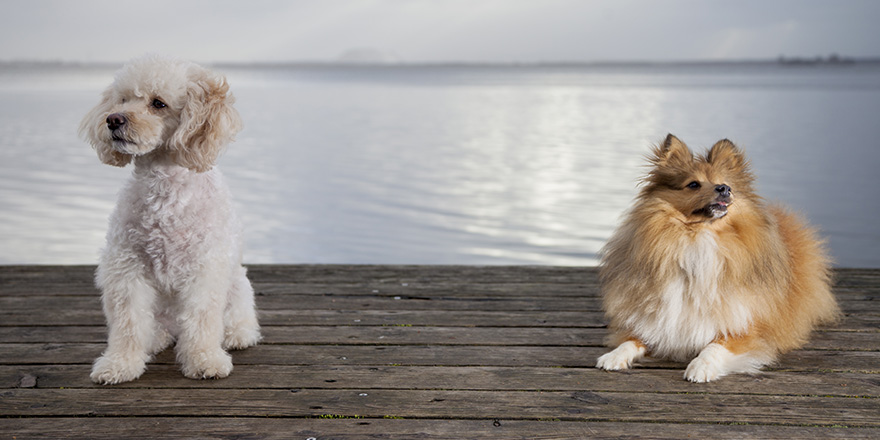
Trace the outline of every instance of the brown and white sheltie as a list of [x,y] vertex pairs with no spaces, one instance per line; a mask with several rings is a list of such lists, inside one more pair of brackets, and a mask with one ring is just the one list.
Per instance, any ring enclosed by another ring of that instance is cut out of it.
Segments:
[[690,362],[683,377],[692,382],[709,382],[729,373],[752,372],[774,361],[778,354],[803,346],[815,325],[835,321],[841,313],[830,290],[829,260],[814,231],[782,207],[768,206],[753,192],[753,177],[743,153],[729,140],[718,141],[705,155],[694,155],[682,141],[670,134],[649,158],[652,166],[634,205],[602,251],[600,275],[602,283],[604,308],[609,322],[609,343],[617,348],[598,358],[597,369],[625,370],[644,355]]

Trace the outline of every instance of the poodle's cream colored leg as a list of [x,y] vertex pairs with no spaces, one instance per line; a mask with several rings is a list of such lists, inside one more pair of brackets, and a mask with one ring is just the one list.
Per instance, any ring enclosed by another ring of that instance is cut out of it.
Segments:
[[246,276],[246,271],[244,267],[240,267],[233,281],[225,311],[224,321],[225,325],[225,334],[223,347],[227,349],[241,349],[256,345],[261,338],[254,298],[253,288]]
[[[176,345],[177,359],[185,376],[196,379],[213,378],[222,378],[228,376],[233,369],[231,357],[222,347],[224,336],[224,325],[223,320],[227,294],[230,288],[228,275],[221,270],[212,269],[201,274],[191,283],[178,293],[181,313],[178,317],[181,332]],[[218,264],[205,264],[209,268],[226,267]]]
[[97,281],[103,291],[102,298],[103,306],[108,326],[108,349],[95,361],[90,377],[97,384],[116,384],[137,379],[145,370],[155,345],[154,341],[157,325],[153,311],[157,291],[139,275],[133,275],[121,266],[108,269],[101,267],[98,272]]

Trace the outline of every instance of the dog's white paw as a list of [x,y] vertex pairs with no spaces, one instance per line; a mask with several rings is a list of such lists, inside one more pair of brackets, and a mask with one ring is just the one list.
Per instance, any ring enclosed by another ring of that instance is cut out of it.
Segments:
[[704,383],[718,379],[722,375],[722,371],[716,364],[699,357],[692,360],[689,364],[685,372],[684,377],[689,381],[699,383]]
[[690,362],[684,374],[685,379],[692,382],[701,383],[709,382],[717,379],[723,376],[729,372],[728,363],[733,356],[733,354],[725,348],[717,343],[713,343],[704,348],[697,357]]
[[645,352],[645,347],[640,345],[633,341],[626,341],[610,352],[600,356],[597,360],[596,368],[615,371],[619,370],[623,370],[631,368],[634,361],[644,356]]
[[227,329],[223,344],[223,348],[229,350],[235,350],[242,349],[256,345],[261,340],[262,336],[261,337],[259,326],[247,327],[243,326],[239,328]]
[[108,385],[121,383],[131,381],[136,379],[142,375],[146,369],[146,364],[144,360],[136,358],[132,359],[121,356],[109,356],[105,355],[98,358],[94,363],[90,377],[94,383]]
[[627,369],[631,368],[631,359],[627,356],[612,351],[601,356],[597,360],[596,368],[614,371]]
[[227,377],[231,372],[233,368],[232,360],[230,355],[221,349],[216,350],[196,352],[182,358],[182,373],[187,377],[194,379],[223,378]]

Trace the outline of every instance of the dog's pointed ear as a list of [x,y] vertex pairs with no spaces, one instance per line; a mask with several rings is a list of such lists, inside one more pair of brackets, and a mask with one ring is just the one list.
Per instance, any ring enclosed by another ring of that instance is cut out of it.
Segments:
[[114,95],[113,90],[113,86],[109,86],[102,94],[101,101],[85,115],[80,124],[78,132],[80,137],[92,145],[101,161],[106,164],[119,167],[123,167],[132,161],[133,156],[128,154],[122,153],[112,148],[112,142],[106,121],[110,112],[110,108]]
[[727,139],[723,139],[715,143],[708,153],[706,159],[708,163],[719,166],[738,171],[745,171],[748,167],[748,162],[743,153],[736,145]]
[[668,134],[663,143],[654,149],[651,160],[656,166],[667,165],[672,165],[685,166],[693,161],[693,154],[686,144],[672,134]]
[[169,146],[172,156],[177,164],[198,172],[203,172],[211,169],[224,146],[232,141],[241,128],[242,124],[240,116],[233,106],[234,98],[229,91],[229,87],[225,77],[198,68],[192,75],[187,86],[187,95],[184,107],[181,112],[180,124],[170,140]]

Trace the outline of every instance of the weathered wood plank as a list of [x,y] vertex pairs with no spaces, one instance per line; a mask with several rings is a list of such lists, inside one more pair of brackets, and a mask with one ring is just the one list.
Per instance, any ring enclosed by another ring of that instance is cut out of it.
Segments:
[[[498,311],[599,311],[601,301],[597,298],[550,298],[536,299],[517,297],[506,298],[502,297],[438,298],[430,298],[413,296],[353,295],[320,294],[322,295],[280,295],[258,296],[256,300],[259,308],[263,310],[295,309],[329,310],[421,310],[448,311],[471,310]],[[53,297],[41,295],[41,298],[13,297],[0,298],[2,305],[7,313],[22,308],[33,310],[41,301],[47,304],[53,301]],[[71,304],[79,301],[88,309],[100,308],[100,300],[96,297],[68,297],[64,300]]]
[[[607,348],[595,347],[502,346],[498,347],[411,345],[407,346],[331,345],[272,345],[265,344],[232,353],[234,365],[300,365],[427,366],[594,367],[596,358],[609,350]],[[845,372],[880,373],[880,352],[832,351],[818,351],[802,350],[784,354],[776,364],[764,370],[794,372]],[[81,364],[87,367],[107,347],[102,343],[85,344],[81,343],[51,344],[0,344],[0,352],[6,355],[0,358],[0,365],[37,364]],[[672,368],[683,371],[685,364],[647,359],[637,364],[637,368]],[[148,366],[175,363],[172,349],[158,355]]]
[[211,390],[207,389],[142,389],[104,388],[63,390],[47,389],[13,389],[1,391],[0,414],[7,416],[203,416],[208,415],[230,417],[312,417],[324,415],[379,418],[390,417],[416,418],[499,419],[556,419],[578,421],[622,421],[645,422],[661,420],[676,423],[723,423],[729,420],[749,423],[793,425],[838,425],[880,427],[880,399],[864,399],[788,396],[696,394],[651,394],[647,400],[643,394],[609,392],[499,391],[393,390],[322,390],[300,389],[268,390],[236,389]]
[[[248,266],[249,278],[274,283],[298,283],[304,280],[314,284],[355,285],[366,281],[394,284],[407,283],[460,283],[464,281],[470,284],[527,283],[556,284],[596,284],[598,272],[596,268],[536,266],[454,266],[356,265],[258,265]],[[0,287],[24,284],[31,285],[38,283],[62,285],[67,284],[82,284],[89,285],[93,283],[95,266],[10,266],[0,266]]]
[[873,439],[880,438],[880,428],[861,428],[727,424],[698,424],[548,421],[496,419],[473,420],[329,418],[221,418],[211,417],[171,418],[151,417],[137,418],[91,417],[93,418],[0,419],[0,430],[19,440],[53,438],[87,438],[95,440],[112,440],[147,437],[158,440],[237,438],[258,438],[267,440],[314,439],[378,439],[401,438],[436,439],[462,439],[557,440],[599,438],[640,438],[663,439],[699,438],[728,439]]
[[[393,311],[371,310],[354,311],[348,310],[266,310],[258,312],[263,326],[315,326],[319,325],[342,326],[401,326],[406,325],[464,327],[553,327],[576,328],[605,327],[604,316],[601,312],[526,311],[522,312],[448,311]],[[103,326],[105,321],[103,313],[97,310],[64,309],[56,312],[46,311],[52,322],[42,322],[56,326]],[[850,315],[838,324],[825,328],[821,331],[862,332],[877,332],[880,325],[880,316],[864,315]],[[0,312],[0,327],[32,326],[36,318],[31,314],[17,313],[5,314]]]
[[[254,281],[253,286],[258,295],[266,296],[295,295],[380,296],[384,297],[405,296],[436,299],[445,298],[546,298],[599,298],[600,290],[598,286],[511,283],[507,284],[473,284],[465,280],[456,285],[427,285],[411,284],[406,286],[364,283],[356,285],[333,285],[313,284],[306,281],[294,284],[267,283]],[[68,283],[46,284],[35,283],[0,286],[0,298],[32,295],[62,297],[74,296],[87,297],[100,297],[100,290],[89,284],[76,284]],[[844,287],[834,287],[834,291],[840,300],[877,301],[880,297],[880,287]]]
[[[260,296],[256,298],[258,308],[262,311],[279,310],[322,310],[345,311],[372,310],[399,311],[437,311],[540,312],[601,312],[601,300],[597,298],[553,298],[549,297],[532,299],[512,297],[508,298],[430,298],[407,296],[353,296],[324,294],[326,295],[290,295]],[[62,307],[66,309],[100,311],[100,299],[96,297],[55,297],[41,296],[0,297],[0,317],[15,314],[37,314],[45,320],[47,310],[57,310]],[[838,301],[845,313],[880,317],[880,301],[851,299]]]
[[[119,438],[157,429],[171,438],[225,437],[258,433],[264,438],[289,438],[295,433],[308,437],[541,438],[580,438],[622,435],[677,438],[799,437],[877,438],[880,415],[880,270],[835,269],[835,291],[847,315],[839,325],[816,333],[807,349],[785,354],[778,364],[755,376],[733,375],[709,384],[692,384],[682,379],[684,364],[647,359],[628,372],[610,373],[593,369],[596,357],[608,350],[600,346],[605,332],[595,268],[423,266],[317,266],[256,266],[250,268],[266,338],[262,345],[233,353],[235,369],[231,377],[218,381],[192,381],[180,375],[171,349],[157,355],[140,380],[112,387],[98,387],[87,379],[91,363],[106,346],[99,296],[92,282],[94,267],[0,267],[0,432],[22,437]],[[317,419],[324,415],[365,419]],[[816,425],[851,426],[856,428],[823,428]]]
[[[307,279],[311,281],[329,284],[344,284],[361,279],[402,280],[406,279],[431,280],[460,280],[464,275],[479,278],[476,282],[495,283],[506,280],[533,280],[542,282],[575,283],[598,280],[598,270],[593,267],[523,266],[389,265],[289,265],[248,265],[249,276],[273,282],[294,283]],[[26,283],[47,279],[69,282],[92,283],[95,265],[0,265],[0,286],[12,283]],[[877,269],[851,268],[834,268],[834,281],[837,286],[860,286],[877,287],[880,282],[880,273]]]
[[868,287],[875,288],[880,287],[880,272],[876,269],[837,268],[835,269],[833,278],[836,286],[861,287]]
[[[258,311],[260,323],[265,326],[312,326],[316,325],[351,326],[387,326],[404,325],[470,327],[605,327],[604,313],[596,311],[490,311],[398,310],[394,311],[378,310],[324,310],[282,309]],[[48,303],[42,308],[36,305],[31,309],[11,312],[0,311],[0,326],[31,326],[42,316],[41,324],[61,326],[104,326],[105,318],[99,307],[87,309],[72,307],[64,300]],[[880,332],[880,315],[860,314],[850,314],[839,323],[825,329],[831,331]]]
[[[442,266],[349,266],[320,265],[316,266],[251,266],[249,276],[257,289],[269,294],[281,293],[302,294],[331,292],[345,294],[371,293],[375,290],[394,295],[410,292],[442,293],[448,296],[466,295],[543,296],[595,296],[599,294],[597,270],[593,268],[566,267]],[[98,295],[93,283],[94,266],[0,266],[0,295],[6,296],[26,294],[79,295]],[[835,269],[836,290],[839,295],[866,294],[875,299],[880,291],[880,275],[869,269]]]
[[[598,270],[593,267],[509,266],[456,266],[452,265],[432,266],[380,265],[249,265],[248,270],[251,279],[272,283],[300,283],[307,279],[309,283],[340,285],[356,284],[365,280],[377,280],[389,283],[418,282],[425,283],[452,283],[461,282],[489,284],[530,282],[545,284],[577,284],[598,285]],[[92,285],[96,266],[56,265],[27,266],[9,265],[0,265],[0,288],[16,284],[53,283],[60,285],[81,284]],[[836,287],[862,287],[877,288],[880,284],[880,271],[873,269],[835,268],[833,278]]]
[[295,283],[305,278],[313,282],[332,284],[344,284],[359,280],[379,280],[391,283],[459,283],[466,280],[479,284],[493,284],[511,282],[523,283],[576,284],[583,283],[596,284],[598,280],[598,270],[593,267],[507,266],[459,266],[453,265],[431,266],[383,265],[298,265],[294,267],[283,265],[260,265],[249,267],[249,274],[254,279],[260,279],[269,282]]
[[391,297],[398,296],[426,299],[473,298],[503,298],[507,299],[522,298],[563,298],[567,297],[584,298],[598,298],[601,292],[597,286],[558,284],[524,283],[474,284],[465,280],[452,284],[395,283],[393,284],[371,283],[353,286],[344,285],[292,284],[253,282],[254,290],[259,295],[318,295]]
[[[411,284],[404,286],[397,284],[384,284],[364,283],[356,285],[334,285],[314,284],[307,281],[294,284],[266,283],[254,280],[253,285],[258,295],[267,296],[292,295],[382,296],[381,297],[407,296],[436,299],[447,298],[494,298],[501,297],[509,299],[518,298],[563,298],[567,297],[580,298],[599,298],[600,290],[598,286],[591,286],[556,284],[530,284],[520,283],[498,284],[473,284],[465,280],[455,285],[429,285]],[[87,297],[100,297],[100,291],[90,284],[59,283],[55,284],[45,284],[35,283],[0,286],[0,298],[32,295],[62,297],[74,296]],[[877,301],[880,297],[880,287],[844,287],[835,287],[834,291],[840,300]]]
[[[444,311],[478,310],[489,311],[599,311],[599,300],[594,298],[577,299],[565,298],[548,298],[544,300],[505,298],[436,299],[432,300],[417,297],[345,296],[329,295],[263,296],[257,298],[258,307],[262,310],[304,309],[309,310],[421,310]],[[33,299],[17,297],[18,298],[3,298],[2,304],[7,314],[20,308],[33,311],[42,300],[47,304],[53,300],[50,296]],[[100,310],[100,301],[97,297],[91,298],[74,297],[63,300],[70,304],[81,303],[84,308]]]
[[[576,285],[527,283],[489,284],[474,284],[464,280],[456,284],[421,284],[365,282],[355,285],[335,285],[310,283],[306,281],[292,284],[262,282],[254,280],[252,284],[257,295],[333,295],[356,296],[380,296],[384,297],[409,296],[435,298],[502,297],[506,298],[521,297],[599,297],[598,287]],[[0,297],[31,295],[50,296],[75,296],[96,297],[100,296],[100,291],[92,285],[71,283],[32,283],[0,286]]]
[[[237,366],[231,376],[221,381],[203,381],[184,378],[175,365],[152,365],[142,378],[137,381],[116,385],[112,388],[175,388],[322,389],[474,390],[491,391],[597,391],[647,393],[692,393],[864,397],[880,398],[880,378],[862,374],[805,372],[799,373],[763,372],[756,375],[731,375],[723,380],[705,384],[695,384],[683,380],[681,370],[655,369],[636,369],[623,373],[610,373],[591,368],[501,367],[459,367],[353,366],[309,365],[301,366],[273,365]],[[98,388],[88,379],[88,365],[19,365],[0,367],[0,388]]]
[[[391,326],[368,327],[350,326],[263,326],[263,344],[336,344],[359,345],[475,345],[490,347],[499,346],[602,346],[607,331],[602,328],[516,327],[435,327],[402,324]],[[20,327],[0,327],[0,343],[25,343],[102,342],[106,340],[106,330],[104,326],[24,326]],[[817,331],[804,348],[815,350],[868,350],[875,346],[880,334],[876,332],[857,332]]]
[[[426,310],[420,311],[402,310],[396,311],[374,310],[299,310],[258,310],[260,324],[266,326],[288,326],[319,325],[384,326],[407,325],[435,326],[550,327],[595,327],[604,326],[604,315],[600,312],[532,311],[440,311]],[[0,326],[28,326],[34,324],[38,314],[51,316],[51,322],[42,323],[60,326],[104,326],[105,319],[99,307],[86,310],[73,307],[60,300],[58,304],[47,304],[40,313],[35,305],[34,310],[5,313],[0,312]],[[846,330],[871,330],[875,322],[880,324],[880,316],[873,319],[858,317],[858,320],[847,320]]]

